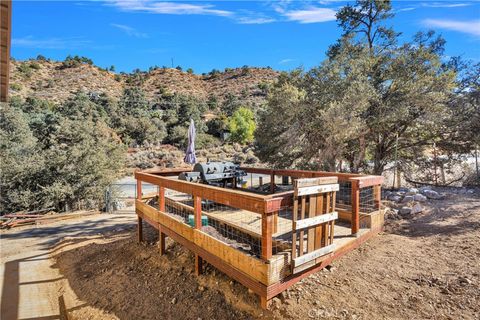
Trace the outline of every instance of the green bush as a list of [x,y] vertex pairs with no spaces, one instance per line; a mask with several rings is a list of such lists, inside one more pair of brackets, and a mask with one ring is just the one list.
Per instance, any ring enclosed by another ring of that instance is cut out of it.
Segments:
[[73,68],[78,67],[82,64],[86,64],[93,65],[93,61],[90,59],[86,57],[80,56],[77,55],[73,57],[70,55],[68,55],[64,61],[63,60],[61,68]]
[[198,149],[203,149],[215,147],[221,145],[221,141],[217,138],[209,134],[203,133],[201,133],[196,135],[195,147]]
[[37,70],[41,69],[41,67],[39,63],[35,62],[31,62],[30,64],[30,68],[36,70]]
[[22,89],[22,85],[17,83],[11,83],[10,85],[10,89],[14,90],[15,91],[20,91]]
[[244,143],[242,144],[252,142],[254,138],[254,134],[256,127],[253,111],[249,109],[244,107],[240,107],[234,112],[232,116],[229,120],[228,126],[230,131],[230,139],[235,142]]
[[[58,210],[75,209],[78,205],[88,203],[89,208],[101,208],[105,188],[119,177],[125,156],[126,150],[115,134],[102,119],[95,119],[86,117],[76,118],[62,115],[54,108],[49,108],[50,104],[32,99],[22,102],[13,98],[11,103],[0,110],[0,153],[2,157],[0,164],[0,212],[12,212],[22,210],[30,210],[54,207]],[[69,103],[71,107],[86,104],[83,100],[77,101],[73,99]]]
[[24,62],[19,65],[17,69],[24,77],[29,78],[30,78],[33,72],[33,71],[30,65]]

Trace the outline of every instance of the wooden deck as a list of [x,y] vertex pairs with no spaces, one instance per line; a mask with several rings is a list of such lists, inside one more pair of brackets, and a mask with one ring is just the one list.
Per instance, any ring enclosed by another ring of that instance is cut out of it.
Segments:
[[[181,181],[168,172],[136,172],[137,188],[136,212],[138,216],[138,240],[143,241],[142,222],[147,222],[159,230],[159,246],[161,254],[165,253],[165,237],[170,237],[195,253],[195,274],[201,274],[204,260],[252,290],[259,295],[262,308],[267,308],[269,302],[273,297],[307,276],[321,269],[381,231],[383,227],[383,211],[380,207],[379,194],[382,181],[381,177],[345,174],[291,170],[247,169],[251,173],[270,173],[273,181],[275,175],[295,177],[295,194],[280,192],[275,193],[274,186],[269,194],[257,194],[240,189],[230,189]],[[314,187],[336,183],[337,178],[351,183],[352,204],[349,210],[340,206],[335,208],[335,190],[320,192],[316,189],[307,193],[297,194],[297,190],[301,191],[315,182]],[[374,186],[374,201],[376,211],[369,213],[360,213],[361,194],[359,189]],[[142,185],[139,181],[155,184],[159,187],[157,194],[158,202],[156,208],[146,203],[151,201],[142,194]],[[252,250],[247,251],[233,243],[227,243],[231,239],[243,243],[253,243]],[[220,235],[202,226],[202,216],[208,217],[209,226],[218,230]],[[291,212],[300,209],[299,203],[302,209],[297,212],[302,215],[298,221],[293,221]],[[329,227],[318,236],[316,231],[323,222]],[[194,226],[186,223],[187,218],[191,222],[191,214],[194,218]],[[321,239],[321,246],[317,248],[317,239]],[[319,219],[324,214],[334,216]]]

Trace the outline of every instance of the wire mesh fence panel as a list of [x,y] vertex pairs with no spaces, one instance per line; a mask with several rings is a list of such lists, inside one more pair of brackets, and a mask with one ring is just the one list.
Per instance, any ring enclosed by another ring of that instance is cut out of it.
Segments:
[[210,200],[202,199],[202,231],[226,243],[232,247],[240,250],[250,255],[259,257],[261,253],[261,232],[262,224],[261,215],[257,213],[214,202]]
[[174,190],[169,189],[165,189],[165,195],[164,193],[165,201],[165,213],[169,214],[172,217],[181,222],[189,225],[192,227],[194,226],[193,219],[193,199],[191,195],[186,193],[182,193]]
[[351,207],[352,203],[351,199],[352,191],[352,186],[351,182],[347,181],[340,181],[338,182],[339,186],[339,191],[337,191],[336,196],[336,205],[338,209],[340,209],[344,210],[351,211]]
[[269,194],[270,192],[271,177],[272,176],[264,174],[249,173],[242,179],[247,182],[246,183],[247,188],[246,189],[256,192],[265,194]]
[[273,255],[286,251],[291,250],[292,246],[292,227],[293,205],[293,199],[292,201],[292,205],[282,206],[278,212],[278,214],[274,215],[273,221],[272,252]]
[[367,187],[360,189],[360,212],[363,213],[369,213],[373,212],[377,210],[377,205],[375,199],[374,190],[374,186],[369,186],[371,187]]

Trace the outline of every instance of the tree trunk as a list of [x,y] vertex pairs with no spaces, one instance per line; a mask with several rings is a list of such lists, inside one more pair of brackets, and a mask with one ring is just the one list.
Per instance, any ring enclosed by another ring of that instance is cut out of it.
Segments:
[[374,166],[373,173],[376,175],[380,175],[383,173],[385,165],[384,164],[384,160],[385,156],[382,150],[383,148],[379,145],[376,146],[374,157]]
[[353,165],[352,171],[353,173],[357,173],[360,171],[360,167],[363,163],[365,158],[366,142],[365,135],[364,137],[363,135],[359,137],[359,150],[357,158],[356,156]]

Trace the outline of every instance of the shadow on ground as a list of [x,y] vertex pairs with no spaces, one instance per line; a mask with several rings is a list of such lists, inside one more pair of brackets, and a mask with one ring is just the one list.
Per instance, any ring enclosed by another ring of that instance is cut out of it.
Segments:
[[[80,300],[84,301],[95,309],[115,316],[121,319],[250,319],[260,312],[256,295],[249,294],[246,288],[207,265],[204,275],[197,277],[194,273],[194,258],[192,254],[177,244],[167,239],[167,254],[161,257],[157,246],[158,232],[146,224],[144,228],[145,243],[137,244],[135,233],[129,231],[129,238],[103,244],[92,244],[61,253],[56,258],[56,265],[63,276],[67,278],[71,287]],[[92,318],[102,318],[98,314]]]

